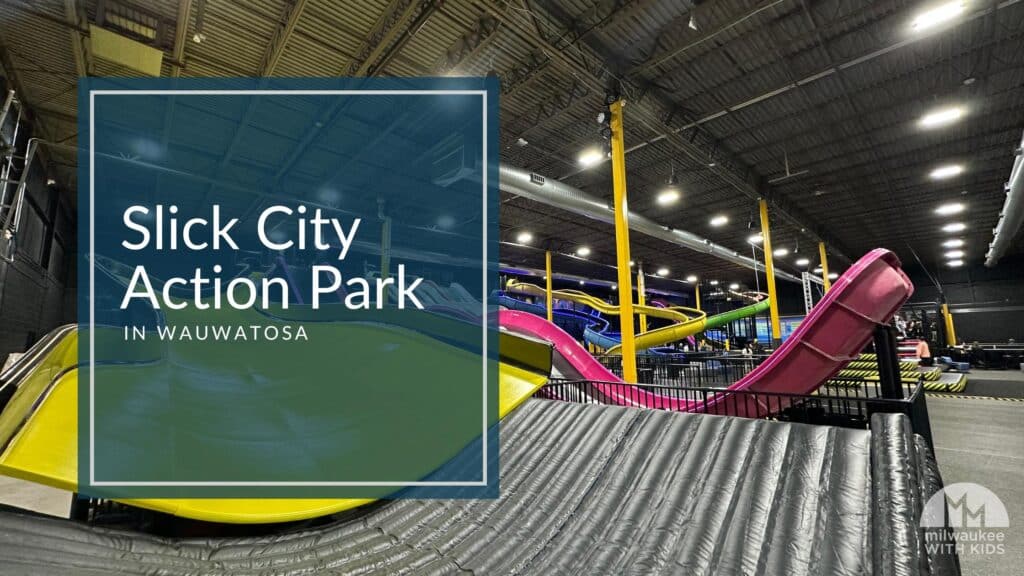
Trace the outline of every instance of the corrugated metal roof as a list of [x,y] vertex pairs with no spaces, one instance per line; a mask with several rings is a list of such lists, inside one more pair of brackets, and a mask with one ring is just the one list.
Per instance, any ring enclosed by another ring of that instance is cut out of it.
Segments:
[[[967,198],[971,257],[979,257],[995,219],[1023,119],[1024,2],[970,6],[965,21],[913,43],[908,25],[920,3],[906,0],[786,0],[693,2],[676,0],[534,0],[526,9],[514,4],[498,16],[487,11],[490,1],[462,0],[308,0],[273,72],[279,76],[337,76],[358,60],[372,30],[396,21],[402,27],[370,66],[388,58],[379,75],[409,76],[445,72],[477,76],[495,71],[506,80],[502,105],[502,159],[553,178],[557,177],[600,197],[612,196],[608,166],[580,172],[575,162],[580,149],[601,143],[594,120],[605,95],[581,88],[569,99],[574,79],[505,23],[490,34],[475,36],[483,18],[511,18],[576,61],[597,64],[628,80],[657,87],[678,111],[670,126],[702,146],[708,161],[689,157],[626,109],[627,168],[632,208],[667,225],[690,230],[746,253],[753,203],[705,165],[725,161],[762,182],[784,175],[784,157],[799,175],[771,186],[772,193],[801,208],[811,222],[834,233],[855,254],[880,245],[904,252],[908,241],[932,263],[939,257],[934,220],[916,215],[950,198]],[[47,136],[75,143],[75,67],[63,2],[12,0],[0,6],[1,43],[25,92],[20,96],[35,109]],[[259,73],[273,39],[297,4],[286,0],[193,0],[185,39],[183,76],[251,76]],[[504,204],[501,223],[507,234],[529,225],[536,236],[569,243],[587,240],[599,255],[611,255],[612,231],[516,198]],[[914,121],[933,106],[956,101],[969,106],[969,121],[943,130],[922,133]],[[674,270],[711,274],[723,264],[657,243],[648,248]],[[142,9],[171,24],[177,17],[178,1],[106,2]],[[963,178],[933,183],[924,175],[934,164],[957,159],[969,167]],[[680,204],[664,208],[653,201],[674,166],[683,194]],[[811,243],[795,226],[776,216],[773,240],[777,247]],[[167,28],[156,43],[167,53],[162,74],[171,75],[174,28]],[[728,214],[731,224],[718,230],[707,225],[712,214]],[[198,9],[203,9],[203,42],[194,42]],[[91,22],[97,17],[95,0],[80,2]],[[414,17],[398,21],[388,13],[408,7]],[[97,61],[94,74],[124,73]],[[633,237],[638,248],[650,241]],[[689,127],[696,119],[700,134]],[[73,170],[63,171],[73,183]]]

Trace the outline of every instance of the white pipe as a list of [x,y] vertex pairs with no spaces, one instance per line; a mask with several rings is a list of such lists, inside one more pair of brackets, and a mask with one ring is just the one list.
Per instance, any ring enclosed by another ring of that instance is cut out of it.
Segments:
[[1009,180],[1006,184],[1006,198],[997,224],[993,230],[994,236],[987,253],[985,265],[993,268],[1010,247],[1014,238],[1024,222],[1024,135],[1022,139],[1015,152],[1015,159]]
[[[577,215],[609,224],[613,224],[613,209],[604,202],[580,190],[556,180],[547,178],[502,163],[499,169],[501,190],[541,203],[566,210]],[[764,266],[752,259],[690,232],[662,225],[631,211],[628,215],[630,229],[658,239],[721,259],[758,272],[764,272]],[[796,283],[802,283],[799,277],[776,269],[775,276]]]

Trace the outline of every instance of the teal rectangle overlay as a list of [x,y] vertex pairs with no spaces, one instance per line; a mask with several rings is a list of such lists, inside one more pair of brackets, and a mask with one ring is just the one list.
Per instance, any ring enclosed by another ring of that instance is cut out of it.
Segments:
[[97,498],[265,498],[496,497],[498,492],[498,327],[485,302],[498,281],[498,84],[493,78],[329,79],[86,79],[79,87],[79,129],[88,144],[79,157],[79,493]]

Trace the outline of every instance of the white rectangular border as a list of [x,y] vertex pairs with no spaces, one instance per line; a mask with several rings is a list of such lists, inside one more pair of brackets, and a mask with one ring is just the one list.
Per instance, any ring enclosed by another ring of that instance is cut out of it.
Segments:
[[[488,167],[488,99],[486,90],[185,90],[89,90],[89,227],[90,276],[89,281],[89,329],[90,370],[89,379],[90,401],[89,411],[90,481],[91,486],[118,487],[149,486],[168,487],[210,486],[215,487],[243,487],[306,486],[310,487],[347,486],[382,486],[405,487],[420,486],[455,487],[488,486],[488,369],[488,312],[487,305],[488,253],[487,215]],[[281,482],[209,481],[175,482],[143,481],[138,482],[96,481],[95,476],[95,309],[95,258],[94,254],[95,238],[95,128],[95,95],[153,95],[176,96],[203,95],[207,96],[232,95],[279,96],[283,95],[314,96],[378,96],[389,95],[406,96],[429,95],[478,95],[482,97],[482,168],[483,213],[482,224],[484,258],[483,262],[482,337],[483,414],[482,423],[482,481],[436,482],[432,481],[308,482]]]

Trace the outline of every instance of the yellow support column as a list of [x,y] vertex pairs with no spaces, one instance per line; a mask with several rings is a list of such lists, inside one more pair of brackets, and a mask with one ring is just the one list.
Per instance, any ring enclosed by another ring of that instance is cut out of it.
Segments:
[[[382,224],[381,253],[380,275],[382,280],[389,278],[390,271],[391,251],[391,217],[385,217]],[[388,301],[388,292],[384,290],[383,299],[386,305]]]
[[822,278],[825,293],[829,291],[831,287],[829,276],[827,257],[826,250],[824,242],[819,242],[819,252],[822,271]]
[[949,346],[956,346],[956,338],[954,324],[952,315],[947,304],[942,304],[942,311],[945,323],[946,331],[946,344]]
[[781,341],[781,331],[774,273],[773,255],[771,245],[769,220],[767,202],[763,197],[759,202],[765,264],[766,278],[769,297],[772,340],[774,345]]
[[[637,279],[638,305],[642,307],[646,305],[645,282],[642,266],[642,261],[637,264],[638,271],[637,274]],[[648,331],[647,317],[644,313],[639,315],[640,330],[641,334]]]
[[552,285],[552,259],[550,251],[546,251],[546,300],[547,320],[553,323],[553,308]]
[[636,350],[634,336],[634,325],[632,295],[632,278],[629,264],[630,258],[628,215],[623,125],[623,100],[618,100],[610,105],[610,120],[615,223],[618,279],[621,329],[623,378],[626,382],[637,383]]
[[699,281],[694,284],[695,296],[695,306],[698,311],[702,311],[701,296],[700,291],[700,287]]

